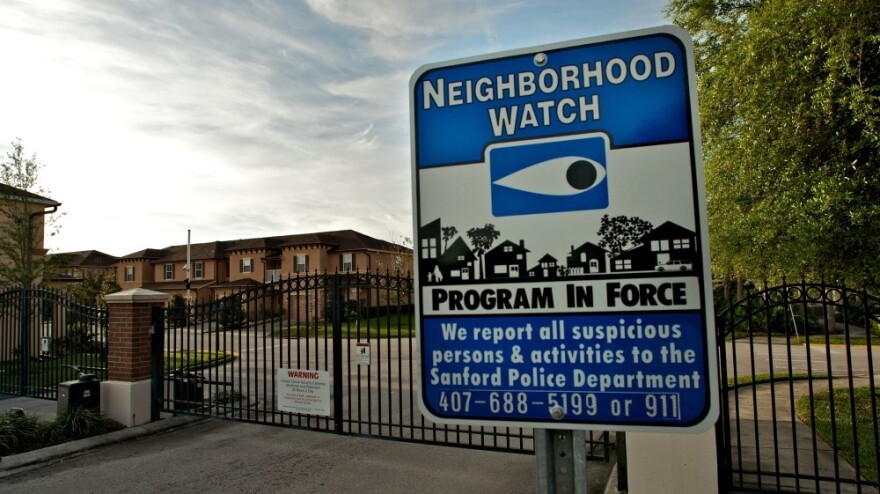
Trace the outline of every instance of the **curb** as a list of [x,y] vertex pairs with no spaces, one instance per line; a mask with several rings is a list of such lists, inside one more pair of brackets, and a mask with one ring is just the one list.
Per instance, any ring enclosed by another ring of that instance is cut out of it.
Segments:
[[174,416],[157,421],[92,437],[60,444],[40,449],[0,458],[0,478],[8,477],[26,470],[38,467],[42,464],[78,454],[105,445],[126,441],[147,435],[156,434],[187,426],[208,419],[198,416]]

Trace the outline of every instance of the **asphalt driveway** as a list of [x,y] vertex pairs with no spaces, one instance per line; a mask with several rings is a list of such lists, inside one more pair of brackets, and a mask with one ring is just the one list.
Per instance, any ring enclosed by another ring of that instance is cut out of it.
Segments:
[[0,479],[0,491],[7,493],[143,493],[147,492],[176,493],[208,492],[265,493],[279,492],[292,493],[401,493],[424,492],[449,493],[534,493],[536,488],[535,456],[492,452],[354,437],[226,421],[205,420],[168,432],[144,437],[91,450]]

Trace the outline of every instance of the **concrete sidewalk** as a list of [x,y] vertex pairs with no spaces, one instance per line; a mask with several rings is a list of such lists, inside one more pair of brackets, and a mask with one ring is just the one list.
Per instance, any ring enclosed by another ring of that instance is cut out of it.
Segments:
[[[98,492],[337,492],[367,493],[426,492],[532,493],[537,491],[536,458],[532,455],[505,453],[359,437],[177,415],[141,426],[0,459],[0,490],[5,493]],[[54,419],[56,401],[0,397],[0,412],[16,408],[45,419]],[[589,493],[617,492],[607,481],[613,465],[588,462]]]

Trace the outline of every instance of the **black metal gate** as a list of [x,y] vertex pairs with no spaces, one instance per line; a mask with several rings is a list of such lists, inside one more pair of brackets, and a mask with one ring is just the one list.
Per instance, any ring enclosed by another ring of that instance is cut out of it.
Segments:
[[43,287],[10,288],[0,292],[0,394],[11,394],[56,400],[57,383],[74,379],[78,376],[77,369],[94,374],[100,380],[106,379],[106,340],[108,318],[106,310],[80,304],[61,292]]
[[[412,278],[387,274],[351,274],[318,274],[287,279],[231,294],[205,304],[192,305],[174,304],[164,311],[164,365],[161,369],[161,407],[164,411],[195,414],[274,425],[401,440],[530,453],[534,450],[531,429],[449,426],[432,423],[423,418],[418,408],[412,296]],[[278,373],[290,371],[322,371],[329,380],[332,407],[324,413],[299,413],[284,409]],[[593,459],[608,460],[610,449],[608,432],[591,434],[589,446]]]
[[880,300],[866,292],[841,285],[802,282],[793,284],[784,281],[778,286],[750,287],[740,300],[716,298],[721,400],[721,415],[717,429],[721,490],[765,492],[878,492],[877,474],[880,469],[880,441],[878,437],[878,398],[875,391],[875,358],[880,356],[872,345],[879,339]]

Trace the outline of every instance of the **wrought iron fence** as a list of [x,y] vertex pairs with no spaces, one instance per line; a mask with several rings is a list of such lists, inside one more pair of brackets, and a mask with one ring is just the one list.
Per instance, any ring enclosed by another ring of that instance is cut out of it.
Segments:
[[107,310],[80,304],[62,292],[44,287],[21,287],[6,289],[0,293],[0,393],[51,399],[56,399],[57,383],[76,379],[80,372],[93,374],[100,380],[106,379],[107,344]]
[[872,344],[880,337],[880,299],[865,291],[841,285],[805,282],[789,283],[784,280],[779,286],[750,287],[741,299],[720,297],[716,300],[721,399],[721,415],[718,428],[718,448],[722,491],[795,492],[878,492],[877,474],[880,469],[880,445],[877,421],[878,398],[875,391],[875,359],[879,355]]
[[[411,277],[373,273],[323,274],[285,279],[239,292],[205,303],[164,310],[164,365],[161,371],[162,410],[253,422],[391,439],[530,453],[534,448],[532,430],[523,428],[450,426],[433,423],[425,419],[418,410],[413,313],[413,283]],[[326,372],[331,384],[332,408],[327,414],[289,412],[278,406],[279,388],[276,373],[290,369]],[[588,449],[592,459],[609,460],[611,446],[608,432],[589,433]]]

